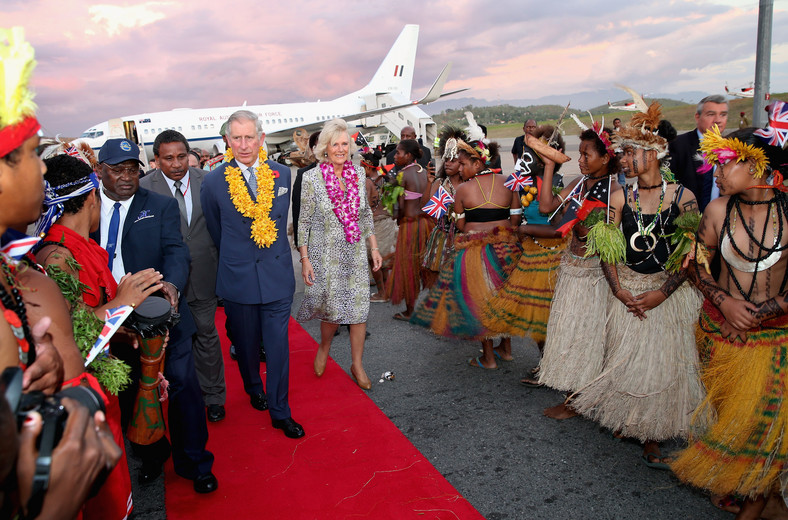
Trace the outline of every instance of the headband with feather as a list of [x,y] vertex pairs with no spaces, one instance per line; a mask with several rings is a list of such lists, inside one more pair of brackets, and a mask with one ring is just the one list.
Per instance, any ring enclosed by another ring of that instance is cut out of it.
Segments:
[[34,57],[34,49],[24,38],[24,31],[20,26],[9,29],[0,29],[0,157],[6,156],[39,131],[40,125],[35,116],[36,105],[33,101],[33,94],[28,88],[28,84],[36,63]]
[[[591,119],[592,125],[591,129],[603,144],[607,152],[610,157],[615,157],[615,151],[609,135],[604,129],[604,117],[601,122],[595,121],[590,111],[589,110],[589,115]],[[589,130],[589,127],[582,122],[575,114],[570,114],[572,118],[582,131]]]
[[628,87],[621,85],[616,85],[627,92],[632,96],[635,106],[640,110],[632,116],[630,122],[618,129],[612,138],[616,151],[622,151],[625,147],[630,146],[647,150],[656,150],[657,158],[661,159],[667,155],[667,140],[658,134],[658,128],[661,118],[661,105],[656,101],[648,105],[638,93]]

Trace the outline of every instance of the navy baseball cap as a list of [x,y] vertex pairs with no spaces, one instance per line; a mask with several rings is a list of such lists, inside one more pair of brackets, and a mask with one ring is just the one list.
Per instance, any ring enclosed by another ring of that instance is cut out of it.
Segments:
[[111,165],[115,165],[131,159],[143,164],[139,159],[140,148],[130,140],[123,138],[115,138],[113,139],[108,139],[101,148],[99,152],[98,159],[99,163],[106,163]]

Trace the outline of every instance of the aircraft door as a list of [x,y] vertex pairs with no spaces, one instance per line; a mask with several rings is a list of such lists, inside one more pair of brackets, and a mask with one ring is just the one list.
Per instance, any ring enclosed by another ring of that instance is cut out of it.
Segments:
[[125,137],[139,145],[141,144],[136,127],[136,124],[134,120],[128,120],[123,122],[124,130]]

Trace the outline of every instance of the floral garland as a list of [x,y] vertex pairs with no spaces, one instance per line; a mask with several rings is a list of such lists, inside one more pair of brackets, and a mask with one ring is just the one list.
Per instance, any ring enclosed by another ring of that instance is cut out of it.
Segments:
[[358,183],[358,177],[351,161],[346,161],[343,166],[342,177],[345,182],[346,192],[342,190],[340,182],[334,172],[333,166],[327,163],[320,163],[320,169],[324,179],[328,196],[332,204],[334,212],[343,227],[347,242],[352,244],[360,241],[361,233],[358,222],[360,202]]
[[[249,193],[240,168],[228,164],[225,170],[225,178],[228,184],[228,192],[235,207],[240,214],[253,220],[251,228],[251,237],[259,247],[269,247],[276,241],[278,232],[275,223],[270,217],[274,196],[274,179],[278,177],[267,164],[267,153],[261,145],[259,153],[259,164],[256,169],[257,185],[257,201],[253,201]],[[229,162],[233,157],[232,150],[228,148],[225,154]]]

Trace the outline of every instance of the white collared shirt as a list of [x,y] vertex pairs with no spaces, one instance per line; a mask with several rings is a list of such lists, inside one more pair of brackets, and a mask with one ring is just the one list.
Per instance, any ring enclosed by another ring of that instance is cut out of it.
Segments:
[[[180,178],[181,186],[180,188],[184,198],[187,215],[187,224],[191,223],[193,203],[192,202],[192,195],[190,183],[190,176],[188,171],[181,180]],[[175,181],[166,176],[167,175],[162,174],[169,187],[171,193],[175,196],[176,189],[174,185]]]
[[112,270],[113,278],[118,282],[126,274],[122,254],[122,235],[129,208],[133,200],[134,194],[128,199],[123,201],[116,201],[111,199],[104,194],[103,183],[99,188],[99,192],[101,200],[101,216],[100,221],[101,247],[105,249],[107,244],[110,222],[114,209],[114,203],[120,202],[119,215],[119,227]]

